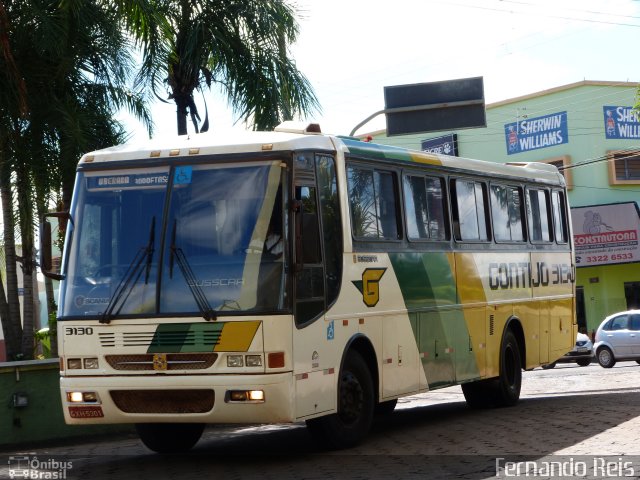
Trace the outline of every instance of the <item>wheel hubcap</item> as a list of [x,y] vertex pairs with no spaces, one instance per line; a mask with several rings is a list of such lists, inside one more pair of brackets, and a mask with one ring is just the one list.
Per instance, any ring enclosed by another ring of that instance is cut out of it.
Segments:
[[352,373],[347,371],[342,377],[340,387],[340,400],[339,417],[346,423],[354,423],[359,417],[363,408],[363,402],[364,396],[362,388],[359,381]]

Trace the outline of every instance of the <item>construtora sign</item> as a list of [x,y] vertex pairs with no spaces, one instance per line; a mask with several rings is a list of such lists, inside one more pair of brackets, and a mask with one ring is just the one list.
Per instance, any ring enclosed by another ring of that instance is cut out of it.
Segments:
[[581,267],[634,262],[640,262],[640,251],[639,247],[640,227],[638,208],[635,202],[571,208],[576,260],[576,266]]

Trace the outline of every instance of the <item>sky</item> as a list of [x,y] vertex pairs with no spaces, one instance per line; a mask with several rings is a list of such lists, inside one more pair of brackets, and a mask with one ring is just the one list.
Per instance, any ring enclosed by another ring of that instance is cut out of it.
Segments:
[[[640,82],[640,62],[636,49],[640,39],[640,0],[397,0],[390,2],[378,0],[288,0],[298,11],[299,37],[291,52],[299,70],[309,79],[323,109],[306,120],[317,122],[325,133],[349,134],[356,125],[373,113],[384,108],[384,87],[483,76],[486,104],[584,80],[596,80]],[[245,127],[232,112],[220,92],[214,91],[205,94],[212,132]],[[154,136],[175,135],[175,105],[158,102],[151,108],[155,126]],[[129,117],[123,116],[135,142],[147,138],[145,127]],[[356,133],[361,134],[386,128],[382,114],[360,128]],[[202,112],[203,97],[196,98]]]

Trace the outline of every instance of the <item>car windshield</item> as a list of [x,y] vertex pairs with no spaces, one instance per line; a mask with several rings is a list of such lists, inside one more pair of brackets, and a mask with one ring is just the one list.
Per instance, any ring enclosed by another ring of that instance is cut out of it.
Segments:
[[74,222],[68,240],[65,279],[62,284],[61,317],[93,316],[108,319],[120,316],[192,314],[214,317],[219,312],[276,311],[285,308],[285,259],[281,161],[272,162],[196,165],[79,173],[71,216]]

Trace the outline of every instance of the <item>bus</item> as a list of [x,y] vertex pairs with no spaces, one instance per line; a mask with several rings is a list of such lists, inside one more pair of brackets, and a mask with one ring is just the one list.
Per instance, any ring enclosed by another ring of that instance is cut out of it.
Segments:
[[[575,302],[575,268],[565,180],[554,166],[540,163],[501,164],[415,151],[321,133],[317,124],[302,125],[286,122],[272,132],[248,132],[220,135],[206,134],[156,139],[144,145],[123,145],[86,154],[79,161],[70,212],[48,214],[42,221],[41,267],[46,274],[60,280],[57,318],[60,362],[60,390],[66,423],[75,425],[133,423],[144,445],[157,452],[187,451],[197,443],[206,424],[243,424],[305,422],[313,436],[327,448],[347,448],[365,439],[375,415],[393,411],[398,398],[459,384],[470,407],[512,406],[519,400],[523,371],[551,363],[572,348],[576,339]],[[64,253],[55,252],[63,233]]]

